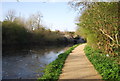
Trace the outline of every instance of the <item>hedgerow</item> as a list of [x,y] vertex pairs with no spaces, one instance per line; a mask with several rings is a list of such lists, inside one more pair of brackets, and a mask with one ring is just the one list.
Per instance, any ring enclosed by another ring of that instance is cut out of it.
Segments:
[[[75,0],[70,4],[76,7],[78,7],[78,9],[77,10],[81,12],[81,14],[78,18],[79,23],[78,21],[77,26],[78,24],[77,30],[76,32],[81,36],[87,39],[87,44],[95,49],[99,49],[103,51],[105,53],[106,53],[110,54],[114,56],[118,56],[120,53],[119,49],[120,45],[120,31],[119,33],[120,29],[120,26],[118,25],[119,21],[119,9],[120,11],[119,7],[120,3],[118,2],[80,2],[79,0]],[[80,9],[81,8],[83,9],[82,13]]]

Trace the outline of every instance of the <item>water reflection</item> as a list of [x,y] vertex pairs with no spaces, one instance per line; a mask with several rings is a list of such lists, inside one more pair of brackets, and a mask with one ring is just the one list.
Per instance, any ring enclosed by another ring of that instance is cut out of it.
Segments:
[[39,77],[42,76],[43,72],[43,70],[47,64],[48,64],[56,59],[60,53],[64,52],[65,48],[69,48],[67,47],[63,47],[65,46],[57,47],[51,46],[49,47],[45,47],[43,48],[37,47],[26,49],[17,50],[16,52],[16,50],[12,51],[14,50],[7,51],[5,52],[4,50],[3,56],[4,54],[2,61],[2,65],[3,63],[2,68],[3,68],[2,71],[3,77],[1,78],[6,79],[16,79],[20,78],[25,79],[32,79],[30,78],[34,79]]

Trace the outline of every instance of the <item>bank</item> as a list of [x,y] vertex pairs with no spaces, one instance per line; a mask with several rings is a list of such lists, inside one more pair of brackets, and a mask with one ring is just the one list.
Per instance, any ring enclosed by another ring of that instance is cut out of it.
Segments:
[[[120,81],[120,77],[119,75],[120,69],[119,65],[120,66],[118,63],[117,58],[111,56],[107,56],[109,55],[103,53],[102,51],[98,50],[96,50],[87,45],[86,45],[84,49],[84,51],[87,57],[93,65],[94,67],[97,71],[102,77],[103,80],[106,81]],[[76,44],[78,45],[75,45],[70,48],[65,52],[59,55],[57,59],[48,65],[47,66],[45,70],[44,71],[44,75],[37,80],[39,81],[56,81],[58,80],[61,73],[62,73],[62,69],[64,65],[65,61],[67,57],[72,51],[75,48],[80,44]]]
[[42,77],[38,78],[38,81],[57,81],[59,79],[59,75],[62,73],[62,69],[64,64],[67,57],[72,51],[72,50],[78,46],[80,44],[76,44],[78,45],[75,45],[71,47],[66,51],[65,52],[60,54],[56,60],[52,62],[48,65],[46,67],[44,70],[44,73]]

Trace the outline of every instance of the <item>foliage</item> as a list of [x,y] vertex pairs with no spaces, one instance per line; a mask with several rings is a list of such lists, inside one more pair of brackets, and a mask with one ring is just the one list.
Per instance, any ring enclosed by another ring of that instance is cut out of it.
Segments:
[[50,45],[59,44],[65,44],[69,43],[66,41],[70,39],[68,39],[63,35],[62,34],[59,30],[59,32],[57,31],[51,31],[50,29],[46,29],[46,28],[42,26],[40,28],[30,31],[32,30],[27,29],[25,24],[21,22],[22,21],[17,19],[14,21],[3,21],[2,24],[2,34],[3,38],[2,41],[3,45],[27,45],[31,44],[31,45],[35,44],[40,45],[47,45],[45,44],[49,45],[52,44]]
[[42,25],[41,20],[42,22],[42,17],[43,17],[41,13],[40,12],[30,15],[28,19],[27,20],[20,16],[18,17],[16,16],[15,11],[11,10],[7,12],[6,18],[3,22],[2,20],[2,28],[3,32],[2,33],[3,37],[2,41],[3,46],[6,45],[31,45],[35,44],[40,45],[46,45],[63,44],[74,43],[74,37],[73,39],[74,33],[75,32],[62,32],[58,30],[54,31],[52,31],[49,29],[48,29]]
[[86,55],[88,58],[92,63],[98,72],[100,73],[104,80],[111,81],[120,81],[120,73],[119,75],[120,71],[120,66],[119,68],[120,65],[117,64],[119,63],[115,60],[116,59],[110,56],[108,56],[104,54],[99,50],[95,50],[90,47],[91,46],[87,46],[84,48],[84,52],[85,50]]
[[51,43],[54,44],[59,43],[57,44],[62,43],[60,44],[64,43],[65,39],[64,41],[64,36],[62,36],[60,32],[51,31],[47,29],[44,28],[44,27],[40,27],[42,28],[37,29],[33,31],[32,30],[33,37],[31,38],[34,38],[30,40],[33,40],[34,43],[40,43],[38,44],[47,43],[45,44],[49,43],[47,44]]
[[39,77],[38,81],[57,81],[59,79],[59,75],[62,73],[62,69],[64,64],[67,57],[75,47],[79,46],[77,45],[73,45],[75,46],[71,47],[65,52],[59,55],[57,59],[56,60],[52,62],[48,65],[47,66],[44,71],[44,75],[40,78]]
[[119,48],[120,45],[119,40],[119,29],[120,29],[118,25],[118,18],[119,20],[118,13],[118,9],[119,9],[118,7],[119,3],[117,2],[93,2],[95,3],[90,3],[86,4],[87,6],[82,13],[82,14],[79,19],[79,22],[81,22],[76,25],[78,25],[78,29],[77,32],[79,32],[81,36],[85,37],[86,38],[89,45],[94,48],[99,49],[100,49],[106,53],[116,56],[117,55],[120,53],[118,48]]
[[3,42],[2,40],[3,44],[19,44],[17,43],[22,44],[28,43],[27,42],[28,38],[27,34],[28,35],[27,31],[23,25],[22,24],[18,24],[14,22],[9,21],[6,21],[2,22],[2,38]]

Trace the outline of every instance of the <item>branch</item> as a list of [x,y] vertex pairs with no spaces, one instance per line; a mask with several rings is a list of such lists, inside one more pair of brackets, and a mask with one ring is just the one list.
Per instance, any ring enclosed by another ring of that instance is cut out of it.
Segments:
[[115,41],[111,36],[107,34],[101,29],[99,29],[102,33],[108,37],[113,41]]
[[114,44],[110,44],[110,43],[108,44],[112,47],[116,45]]
[[[101,29],[99,29],[102,33],[108,37],[113,41],[115,42],[115,41],[111,36],[107,34]],[[115,36],[117,44],[115,45],[120,46],[120,44],[118,43],[118,39],[117,35],[119,34],[115,34]],[[110,43],[110,46],[114,46],[114,44],[111,45]]]
[[117,44],[119,44],[118,39],[118,34],[115,34],[115,36]]

